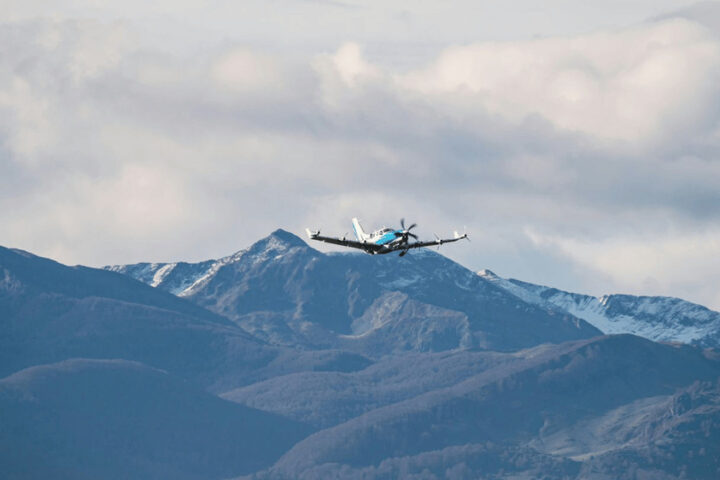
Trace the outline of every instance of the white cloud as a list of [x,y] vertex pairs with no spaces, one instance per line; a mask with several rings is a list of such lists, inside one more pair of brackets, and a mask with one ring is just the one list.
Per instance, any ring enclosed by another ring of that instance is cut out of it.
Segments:
[[380,75],[380,70],[376,67],[372,65],[362,56],[361,47],[355,43],[346,43],[340,47],[336,53],[329,58],[335,71],[346,85],[350,87],[357,86],[360,82],[367,81],[377,80]]
[[265,89],[279,89],[282,84],[282,76],[279,67],[272,57],[254,52],[246,48],[235,47],[224,53],[212,64],[210,74],[216,85],[241,94],[246,94]]
[[[701,303],[708,303],[715,308],[720,307],[720,293],[716,287],[720,282],[720,230],[700,232],[666,232],[658,235],[634,236],[617,236],[605,239],[588,239],[584,240],[553,235],[544,235],[528,229],[527,233],[535,245],[544,248],[556,248],[576,262],[586,267],[603,278],[609,278],[618,291],[605,293],[633,293],[637,294],[679,296]],[[599,282],[592,286],[597,289],[603,282]]]
[[702,122],[715,111],[706,101],[720,93],[720,43],[697,23],[681,20],[667,20],[619,31],[518,42],[476,44],[449,48],[427,68],[398,77],[398,81],[403,88],[433,96],[433,101],[442,102],[442,95],[454,94],[470,102],[470,110],[483,109],[518,123],[531,114],[539,114],[553,122],[558,128],[581,132],[602,138],[635,142],[653,140],[679,129],[685,131],[690,123]]
[[[94,22],[34,21],[0,26],[0,40],[18,47],[0,57],[0,221],[0,244],[16,246],[72,263],[100,264],[150,260],[193,260],[226,254],[281,226],[300,233],[305,226],[343,234],[350,216],[361,216],[369,225],[395,224],[401,216],[418,223],[423,237],[468,226],[474,243],[444,250],[474,269],[490,267],[499,273],[564,287],[577,283],[597,293],[614,290],[675,294],[719,306],[715,263],[700,258],[717,254],[717,238],[710,234],[720,218],[720,129],[719,104],[720,39],[693,22],[670,20],[590,34],[506,42],[477,42],[447,48],[425,66],[410,72],[374,62],[362,43],[340,42],[308,58],[226,39],[183,55],[169,54],[146,43],[137,43],[125,24]],[[674,269],[673,281],[663,278],[663,272]],[[525,231],[544,232],[542,237],[528,237]]]
[[18,158],[33,160],[36,153],[53,145],[57,138],[54,126],[48,117],[50,107],[48,99],[36,95],[27,81],[21,77],[12,75],[8,78],[0,95],[0,111],[4,111],[6,118],[2,129],[6,132],[7,148],[16,153]]

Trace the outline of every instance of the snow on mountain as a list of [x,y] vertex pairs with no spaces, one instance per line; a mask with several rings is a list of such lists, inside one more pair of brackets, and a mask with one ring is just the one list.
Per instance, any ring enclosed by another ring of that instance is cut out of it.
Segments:
[[162,289],[178,296],[183,296],[183,293],[194,285],[198,281],[207,276],[214,266],[225,259],[215,261],[210,261],[191,264],[183,262],[175,263],[141,263],[133,265],[118,265],[106,267],[106,269],[112,271],[128,275],[154,287],[163,286]]
[[[481,311],[473,307],[484,301],[509,304],[502,294],[510,294],[515,309],[527,316],[537,315],[526,310],[532,306],[556,318],[582,319],[606,334],[630,333],[657,341],[681,342],[707,347],[720,347],[720,313],[678,298],[651,296],[605,295],[598,297],[573,293],[512,279],[505,279],[488,270],[481,271],[478,275],[432,251],[418,251],[400,261],[394,255],[371,257],[355,253],[320,254],[291,233],[279,230],[249,247],[224,258],[196,263],[144,263],[133,265],[106,267],[187,299],[234,320],[253,333],[270,342],[291,345],[307,343],[330,344],[347,348],[349,339],[363,337],[363,342],[372,341],[391,349],[383,337],[386,329],[397,337],[410,319],[417,325],[421,318],[411,313],[408,305],[421,301],[412,310],[437,319],[404,337],[414,349],[439,342],[428,340],[427,335],[454,337],[439,343],[459,347],[484,346],[470,339],[473,318],[488,316],[489,310]],[[389,292],[402,292],[412,303],[384,302]],[[436,326],[452,318],[454,333],[441,333]],[[327,327],[340,335],[340,344],[326,332]],[[318,322],[320,315],[333,318]]]
[[[258,264],[271,258],[279,259],[293,246],[298,246],[297,242],[293,241],[294,235],[290,237],[282,235],[283,231],[279,230],[272,235],[250,247],[219,259],[209,260],[196,263],[179,262],[171,263],[149,263],[145,262],[131,265],[114,265],[103,268],[130,276],[142,282],[169,292],[180,297],[185,297],[191,295],[210,279],[214,277],[222,267],[243,261],[249,260],[253,264]],[[301,240],[300,245],[306,246]]]
[[605,295],[599,297],[567,292],[553,288],[501,277],[489,270],[481,270],[478,275],[526,302],[557,312],[566,312],[586,321],[607,334],[630,333],[656,341],[689,343],[705,347],[720,347],[720,314],[705,307],[678,298],[658,296],[636,296],[619,294]]
[[599,331],[585,322],[566,313],[556,314],[523,301],[486,281],[470,270],[433,251],[418,251],[399,259],[397,255],[370,256],[355,252],[324,254],[311,248],[301,239],[287,231],[278,230],[247,248],[225,258],[193,264],[144,264],[106,267],[180,296],[229,319],[268,343],[313,349],[339,348],[375,357],[403,351],[441,351],[470,348],[514,350],[549,342],[554,343],[600,335]]

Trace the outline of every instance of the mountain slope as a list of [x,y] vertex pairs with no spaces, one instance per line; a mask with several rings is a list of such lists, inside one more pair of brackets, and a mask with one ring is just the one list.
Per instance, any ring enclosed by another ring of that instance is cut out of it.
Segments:
[[245,250],[219,260],[193,264],[146,264],[106,267],[111,270],[128,274],[168,291],[177,291],[177,285],[188,285],[179,295],[230,319],[257,336],[275,344],[298,345],[311,349],[343,348],[374,357],[406,351],[441,351],[460,348],[479,348],[509,351],[549,342],[560,342],[600,335],[599,331],[583,321],[566,313],[557,314],[524,302],[441,255],[427,251],[418,251],[399,259],[397,255],[371,256],[360,254],[323,254],[307,246],[302,240],[288,232],[278,230]]
[[7,375],[28,366],[55,362],[74,357],[101,358],[120,358],[139,361],[216,389],[224,389],[300,369],[353,369],[365,366],[370,362],[359,356],[337,351],[304,352],[267,345],[226,319],[192,303],[119,274],[85,267],[70,267],[20,251],[0,248],[0,375]]
[[76,299],[99,297],[118,301],[149,305],[166,310],[205,319],[217,324],[230,325],[225,319],[193,304],[156,289],[146,288],[126,276],[109,273],[102,270],[81,266],[69,267],[49,259],[37,256],[25,251],[0,247],[0,308],[7,313],[15,313],[15,309],[22,305],[23,299],[41,293],[46,293]]
[[[640,400],[671,396],[696,381],[715,381],[720,371],[718,361],[691,347],[676,347],[653,343],[638,337],[623,335],[573,342],[526,352],[522,361],[499,364],[458,383],[369,411],[350,420],[312,435],[299,443],[279,460],[270,472],[280,477],[306,472],[308,478],[315,478],[319,467],[339,464],[361,469],[378,464],[385,459],[418,455],[464,445],[502,444],[517,448],[529,446],[541,456],[547,453],[563,456],[561,451],[554,448],[545,453],[536,443],[585,422],[604,420],[603,430],[607,433],[604,453],[628,447],[646,448],[654,437],[641,437],[648,420],[639,408],[631,416],[638,427],[629,433],[638,443],[631,443],[620,428],[629,423],[628,418],[609,413]],[[703,421],[716,422],[720,417],[720,410],[710,406],[720,401],[715,391],[694,412],[705,416]],[[672,404],[665,401],[655,418],[672,408]],[[720,444],[708,443],[714,454],[720,453]],[[565,458],[580,461],[573,452]],[[696,439],[702,438],[699,431],[689,436]]]
[[716,381],[696,382],[671,396],[665,397],[639,415],[635,415],[627,432],[627,441],[622,447],[600,451],[598,455],[584,455],[585,461],[581,475],[588,478],[616,478],[620,480],[629,480],[641,477],[667,479],[681,478],[710,479],[720,477],[720,382]]
[[678,298],[655,296],[605,295],[598,297],[567,292],[552,288],[500,277],[488,270],[483,270],[478,275],[529,303],[560,313],[566,313],[581,318],[607,334],[630,333],[656,341],[682,342],[700,346],[716,348],[720,347],[720,313]]
[[357,372],[301,372],[280,376],[228,391],[220,396],[229,400],[279,414],[323,429],[342,423],[362,414],[381,407],[401,402],[431,391],[455,385],[484,371],[514,364],[523,360],[522,355],[482,351],[455,351],[432,353],[408,353],[401,355],[384,357],[383,361]]
[[54,364],[29,368],[0,380],[0,463],[3,467],[3,478],[109,479],[136,478],[218,479],[250,472],[269,465],[294,443],[310,431],[303,425],[275,415],[221,400],[163,372],[138,363],[121,360],[91,360],[73,359]]
[[[220,260],[189,264],[118,266],[119,273],[63,265],[19,251],[0,249],[0,375],[14,374],[0,380],[0,459],[4,476],[20,478],[226,478],[249,474],[256,478],[415,478],[569,479],[718,478],[720,457],[720,362],[715,351],[687,345],[657,343],[631,335],[599,336],[599,330],[519,283],[482,277],[433,252],[414,252],[406,257],[341,254],[323,255],[288,232],[278,231],[245,250]],[[641,310],[651,315],[651,304]]]

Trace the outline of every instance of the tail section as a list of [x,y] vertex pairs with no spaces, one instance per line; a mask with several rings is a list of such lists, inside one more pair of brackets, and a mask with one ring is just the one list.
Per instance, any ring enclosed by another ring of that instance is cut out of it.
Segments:
[[364,241],[368,239],[369,235],[365,233],[357,218],[353,218],[352,220],[353,230],[358,241]]

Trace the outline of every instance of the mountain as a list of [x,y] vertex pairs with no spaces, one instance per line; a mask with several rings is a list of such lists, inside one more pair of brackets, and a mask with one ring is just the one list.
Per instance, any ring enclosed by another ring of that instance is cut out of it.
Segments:
[[[231,478],[278,479],[312,478],[589,479],[716,479],[720,474],[720,354],[703,343],[660,343],[629,334],[606,335],[566,308],[542,287],[476,274],[434,252],[413,252],[405,257],[356,254],[322,254],[281,229],[232,256],[193,264],[142,264],[99,269],[71,267],[18,250],[0,248],[0,462],[4,478]],[[704,312],[664,298],[655,303],[632,297],[614,299],[607,310],[641,321],[643,312],[672,329],[683,318],[699,326]],[[666,318],[668,311],[684,312],[685,317]]]
[[105,298],[116,301],[150,305],[180,314],[195,316],[217,324],[231,325],[226,319],[172,295],[154,289],[144,288],[136,282],[129,280],[126,276],[109,274],[103,270],[79,266],[69,267],[49,259],[37,256],[25,251],[0,247],[0,267],[2,271],[1,291],[3,295],[0,299],[3,312],[16,313],[23,305],[23,301],[34,294],[51,294],[71,298]]
[[497,286],[531,304],[562,314],[570,314],[586,321],[607,334],[630,333],[656,341],[677,342],[687,343],[704,347],[720,348],[720,313],[699,305],[677,298],[657,296],[607,295],[597,297],[567,292],[553,288],[533,284],[513,279],[503,279],[487,269],[478,273],[483,278]]
[[[528,353],[520,352],[506,353],[483,351],[462,350],[458,351],[423,353],[408,352],[404,354],[384,357],[381,361],[357,372],[315,372],[309,371],[283,375],[227,391],[220,396],[226,399],[280,414],[323,430],[344,422],[377,408],[398,403],[432,391],[452,386],[482,372],[511,365],[521,361]],[[552,346],[542,346],[528,351],[536,353]]]
[[70,267],[24,252],[0,247],[0,317],[2,324],[0,331],[0,377],[30,366],[57,362],[70,358],[119,358],[138,361],[217,390],[222,390],[299,369],[337,369],[344,370],[365,367],[370,361],[358,355],[340,351],[306,352],[269,345],[253,336],[227,319],[185,300],[117,273],[84,267]]
[[370,256],[363,254],[322,254],[289,232],[278,230],[248,248],[225,258],[197,263],[143,264],[106,267],[182,297],[229,319],[254,335],[273,344],[299,346],[310,349],[340,348],[373,357],[408,351],[439,351],[474,348],[509,351],[549,342],[555,343],[595,336],[601,332],[582,320],[564,312],[549,311],[526,302],[441,255],[430,251],[418,251],[399,260],[396,255]]
[[[717,384],[720,362],[692,347],[663,345],[629,335],[619,335],[545,346],[508,355],[518,357],[499,362],[497,358],[465,376],[449,375],[455,379],[446,382],[444,372],[413,363],[415,381],[431,385],[427,392],[350,414],[345,421],[319,431],[298,443],[266,473],[272,478],[376,477],[416,465],[435,471],[438,478],[446,477],[446,468],[466,463],[468,476],[487,478],[537,478],[594,478],[590,473],[597,464],[632,454],[641,466],[652,469],[654,460],[664,458],[676,476],[683,471],[695,471],[693,478],[712,478],[720,465],[720,437],[714,427],[720,425],[720,390]],[[317,395],[299,388],[285,394],[293,405],[302,408]],[[384,398],[393,387],[393,382],[378,382],[378,398]],[[342,392],[332,384],[325,390],[342,405]],[[616,469],[617,478],[637,478],[630,472],[607,465],[605,471]],[[357,372],[347,377],[361,381],[369,372]],[[475,455],[485,456],[476,467],[469,467]],[[494,456],[495,466],[485,470],[489,455]],[[284,378],[287,385],[298,384],[290,377]],[[703,460],[693,458],[703,449]],[[526,460],[517,463],[522,451]]]
[[306,426],[276,415],[222,400],[162,371],[124,360],[101,360],[71,359],[58,363],[28,368],[0,380],[0,460],[4,478],[107,479],[142,478],[211,479],[252,472],[270,465],[285,451],[310,432]]

